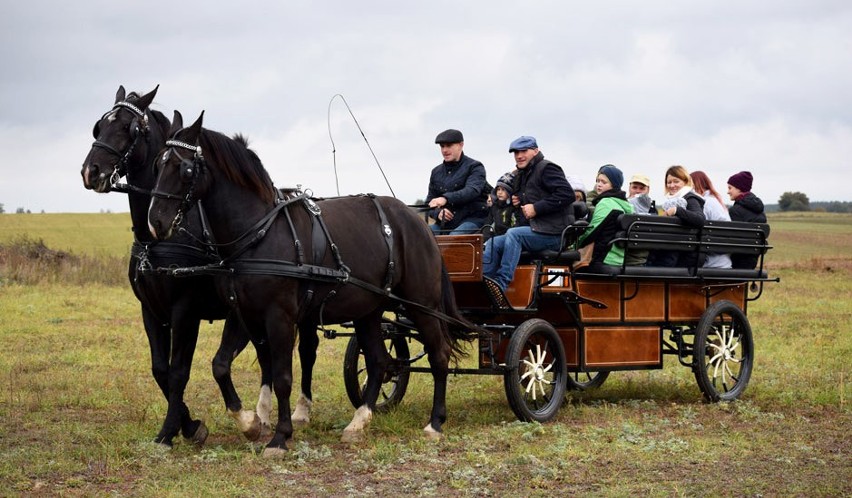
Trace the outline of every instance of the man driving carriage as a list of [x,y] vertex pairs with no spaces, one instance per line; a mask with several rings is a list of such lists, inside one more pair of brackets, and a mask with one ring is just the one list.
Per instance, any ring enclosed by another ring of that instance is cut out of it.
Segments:
[[436,233],[464,234],[478,232],[483,225],[488,213],[486,202],[490,188],[487,184],[485,169],[481,162],[467,156],[463,152],[464,140],[463,135],[459,130],[447,129],[436,136],[435,143],[440,146],[443,162],[434,168],[431,173],[426,202],[431,209],[430,216],[437,221],[431,228]]
[[569,223],[569,206],[574,200],[573,190],[560,166],[544,158],[534,137],[522,136],[510,143],[509,152],[514,154],[518,171],[514,183],[515,189],[511,203],[519,207],[521,215],[516,226],[508,230],[505,234],[492,238],[486,245],[483,257],[483,273],[488,281],[495,283],[504,292],[511,281],[523,250],[531,251],[560,250],[561,233]]

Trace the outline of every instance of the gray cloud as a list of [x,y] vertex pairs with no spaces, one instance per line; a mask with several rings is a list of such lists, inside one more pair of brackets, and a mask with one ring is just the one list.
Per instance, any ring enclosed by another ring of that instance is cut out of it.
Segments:
[[[143,6],[100,1],[66,4],[36,0],[0,5],[0,169],[0,200],[9,212],[17,207],[59,212],[126,210],[126,198],[84,191],[78,169],[89,147],[92,122],[110,107],[117,85],[144,92],[161,85],[155,107],[169,116],[178,108],[189,121],[205,110],[205,126],[227,133],[246,132],[278,185],[302,183],[322,195],[336,194],[326,112],[332,95],[343,93],[353,108],[399,197],[410,202],[425,194],[429,170],[441,160],[432,140],[438,131],[453,126],[465,131],[467,153],[485,162],[491,181],[512,166],[505,145],[520,133],[537,135],[546,155],[591,184],[597,165],[613,161],[629,174],[640,169],[661,185],[664,168],[674,163],[705,170],[721,187],[732,172],[749,168],[755,175],[755,192],[772,203],[786,190],[802,190],[814,200],[851,199],[844,181],[823,182],[820,177],[847,179],[852,135],[852,76],[852,6],[840,1],[795,2],[587,2],[535,1],[524,4],[496,1],[405,3],[395,2],[252,2],[214,7],[207,2],[148,2]],[[339,101],[331,107],[341,191],[389,193],[368,151]]]

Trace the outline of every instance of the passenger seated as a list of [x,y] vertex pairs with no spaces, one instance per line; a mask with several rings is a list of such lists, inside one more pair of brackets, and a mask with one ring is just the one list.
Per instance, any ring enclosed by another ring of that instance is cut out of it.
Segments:
[[633,205],[635,214],[657,214],[655,203],[650,197],[650,181],[648,177],[640,174],[635,174],[631,179],[629,183],[628,201]]
[[[702,196],[706,200],[703,208],[707,221],[731,221],[727,208],[724,204],[720,195],[715,189],[709,177],[703,171],[695,171],[689,175],[693,181],[695,193]],[[706,260],[702,266],[706,268],[732,268],[731,255],[723,253],[708,253]]]
[[561,167],[545,158],[534,137],[522,136],[510,143],[509,152],[513,153],[518,171],[515,183],[516,188],[512,198],[513,205],[518,206],[521,214],[517,226],[511,228],[503,235],[492,238],[486,243],[483,258],[483,274],[486,285],[504,293],[514,276],[522,251],[561,250],[562,231],[568,226],[570,216],[569,207],[574,199],[573,191]]
[[[734,203],[729,212],[732,221],[739,221],[757,223],[766,223],[767,221],[762,200],[751,192],[753,180],[752,174],[747,171],[742,171],[731,176],[728,180],[728,195]],[[757,265],[759,256],[746,254],[732,254],[732,268],[743,269],[754,269]]]
[[[675,165],[670,167],[666,172],[666,192],[662,207],[661,216],[677,217],[683,225],[692,228],[702,228],[706,220],[703,208],[705,200],[694,192],[692,180],[684,166]],[[655,250],[650,253],[647,266],[673,267],[699,267],[699,254],[696,252]]]
[[615,244],[609,245],[618,230],[618,216],[622,214],[633,214],[633,206],[627,201],[625,192],[621,190],[623,183],[623,174],[617,167],[608,164],[601,167],[596,178],[594,206],[594,211],[587,229],[579,238],[580,248],[594,242],[591,261],[589,265],[584,271],[591,273],[609,273],[613,270],[606,266],[617,267],[622,266],[625,254],[624,249]]
[[505,234],[509,229],[517,225],[520,214],[518,208],[512,204],[511,197],[514,191],[515,170],[507,173],[500,177],[496,184],[494,193],[490,200],[489,213],[484,226],[488,228],[483,230],[484,240],[487,240],[492,237]]

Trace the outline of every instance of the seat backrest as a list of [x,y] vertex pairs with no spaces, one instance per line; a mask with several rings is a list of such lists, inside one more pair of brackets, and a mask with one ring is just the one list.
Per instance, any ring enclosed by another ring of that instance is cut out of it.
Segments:
[[766,253],[771,247],[767,242],[770,230],[769,225],[765,223],[757,223],[726,221],[707,221],[701,231],[701,252],[760,255]]

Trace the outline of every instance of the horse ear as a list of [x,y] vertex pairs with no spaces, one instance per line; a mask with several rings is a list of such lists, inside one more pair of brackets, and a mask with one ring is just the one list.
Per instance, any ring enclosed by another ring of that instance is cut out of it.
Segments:
[[143,110],[148,108],[156,95],[159,85],[157,85],[154,90],[143,96],[139,99],[138,103],[138,107]]
[[117,103],[125,100],[126,92],[122,84],[120,86],[116,94],[115,103]]
[[188,128],[196,137],[200,137],[203,123],[204,111],[202,111],[200,115],[196,121]]
[[170,129],[168,133],[168,137],[173,137],[177,132],[183,128],[183,121],[181,113],[175,109],[174,115]]

